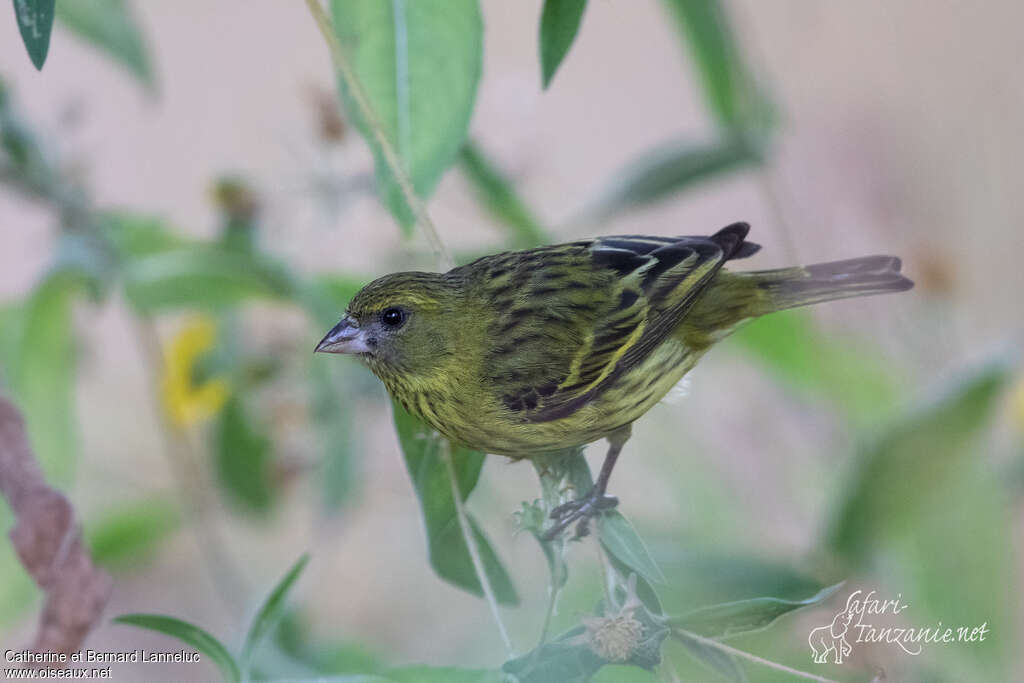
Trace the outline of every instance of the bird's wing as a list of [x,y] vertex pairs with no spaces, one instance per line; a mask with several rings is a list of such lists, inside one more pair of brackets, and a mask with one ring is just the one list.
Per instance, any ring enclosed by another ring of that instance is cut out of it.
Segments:
[[749,226],[741,223],[730,226],[709,237],[672,237],[624,236],[599,238],[486,258],[470,266],[483,276],[493,297],[496,317],[489,327],[490,348],[485,359],[485,378],[507,410],[523,422],[543,422],[566,417],[599,395],[620,375],[638,364],[673,332],[708,282],[726,260],[751,255],[758,246],[743,241]]

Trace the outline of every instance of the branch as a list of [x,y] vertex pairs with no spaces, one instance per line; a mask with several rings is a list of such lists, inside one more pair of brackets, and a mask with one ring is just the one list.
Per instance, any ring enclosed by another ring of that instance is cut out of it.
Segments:
[[822,683],[838,683],[838,681],[811,673],[798,670],[735,648],[713,639],[702,636],[692,632],[681,629],[673,629],[673,637],[680,641],[684,636],[705,645],[722,651],[734,656],[743,658],[766,667],[798,677]]
[[310,11],[327,44],[337,71],[351,94],[362,118],[366,123],[372,134],[392,175],[396,179],[405,200],[412,211],[444,268],[448,269],[454,266],[454,261],[441,240],[436,228],[430,218],[422,201],[416,193],[411,180],[394,148],[384,131],[379,118],[370,103],[354,70],[345,53],[335,32],[331,19],[327,15],[319,0],[306,0]]
[[34,651],[71,653],[78,650],[89,632],[100,618],[111,590],[111,578],[94,565],[86,549],[71,505],[65,496],[47,484],[30,446],[21,415],[9,400],[0,396],[0,492],[7,500],[15,516],[15,525],[10,534],[11,541],[24,567],[46,595],[38,631],[31,647]]

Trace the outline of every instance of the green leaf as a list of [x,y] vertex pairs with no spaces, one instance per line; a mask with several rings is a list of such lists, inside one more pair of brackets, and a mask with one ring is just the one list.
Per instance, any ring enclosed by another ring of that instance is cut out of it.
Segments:
[[72,302],[84,283],[77,272],[58,270],[46,277],[30,295],[21,312],[19,330],[7,374],[13,394],[25,418],[30,441],[48,479],[60,482],[68,482],[77,452],[77,431],[74,400],[75,364],[75,346],[71,315]]
[[197,245],[175,249],[133,259],[123,264],[123,279],[126,296],[137,312],[149,314],[184,308],[222,309],[252,298],[286,299],[293,295],[295,286],[292,277],[282,265],[258,254],[245,254],[205,245]]
[[355,465],[359,455],[354,439],[356,432],[352,398],[356,392],[349,391],[342,395],[342,388],[351,385],[352,369],[345,367],[340,362],[317,363],[311,379],[312,400],[311,417],[320,447],[320,479],[325,507],[328,512],[335,512],[350,500],[357,487],[357,474]]
[[292,567],[277,584],[261,607],[252,621],[243,646],[239,662],[242,675],[247,678],[253,654],[261,642],[266,636],[279,622],[283,614],[286,598],[288,593],[304,569],[309,559],[309,554],[304,554]]
[[[450,447],[459,491],[466,500],[478,481],[484,458],[482,453],[444,444],[441,437],[395,402],[393,406],[396,429],[408,469],[420,502],[426,527],[431,565],[440,577],[462,588],[481,596],[482,590],[457,519],[454,499],[446,465],[442,456],[443,448]],[[470,522],[486,572],[498,600],[507,604],[518,604],[518,597],[510,577],[498,558],[489,541],[470,516]]]
[[668,620],[671,626],[711,638],[727,638],[735,635],[765,628],[783,615],[800,608],[818,604],[826,600],[836,593],[842,585],[841,583],[823,589],[814,595],[803,600],[788,600],[772,597],[763,597],[706,606]]
[[463,147],[460,157],[460,168],[473,187],[478,199],[492,216],[509,229],[511,246],[518,248],[529,248],[550,242],[546,232],[524,201],[520,198],[511,182],[472,140]]
[[207,657],[218,667],[224,680],[230,683],[238,683],[241,679],[239,667],[229,651],[213,636],[197,626],[169,616],[150,614],[129,614],[116,617],[113,622],[138,627],[162,633],[177,639],[194,648]]
[[651,556],[645,544],[631,523],[619,511],[613,510],[601,516],[598,521],[598,536],[602,546],[608,554],[616,558],[627,567],[651,583],[666,584],[666,578]]
[[158,218],[111,212],[103,215],[99,223],[104,237],[113,247],[119,259],[124,291],[129,302],[139,313],[150,314],[183,308],[220,310],[253,298],[290,299],[302,293],[298,282],[283,264],[262,253],[238,251],[219,244],[188,239],[177,234]]
[[156,217],[125,212],[110,211],[102,213],[97,221],[103,237],[112,245],[122,260],[129,261],[142,257],[155,255],[191,245],[195,242],[174,232],[164,221]]
[[86,523],[85,537],[93,558],[97,563],[109,567],[119,567],[133,565],[153,554],[161,543],[180,526],[180,516],[175,506],[165,501],[148,499],[124,504],[102,516],[98,521]]
[[725,680],[741,683],[747,681],[746,675],[734,656],[729,653],[693,638],[685,633],[676,632],[674,636],[686,649],[689,654],[709,669],[715,672]]
[[514,675],[517,683],[586,683],[607,663],[580,640],[584,632],[583,626],[578,626],[521,657],[509,660],[502,667],[505,672]]
[[325,325],[324,332],[340,320],[349,302],[355,295],[371,278],[362,278],[345,275],[320,275],[309,279],[301,288],[298,295],[300,302],[319,324]]
[[575,40],[588,0],[545,0],[540,25],[540,56],[542,71],[542,82],[545,89],[549,86],[551,80]]
[[836,552],[856,564],[865,560],[881,538],[906,531],[921,521],[921,514],[937,496],[941,496],[958,472],[960,463],[976,454],[972,446],[978,434],[990,419],[997,404],[996,400],[1008,382],[1009,370],[1002,365],[991,365],[955,382],[938,400],[932,401],[898,422],[858,455],[861,470],[853,479],[838,509],[828,537],[828,544]]
[[387,671],[387,678],[396,683],[503,683],[504,678],[499,671],[428,667],[408,667]]
[[893,574],[890,584],[910,602],[910,611],[901,616],[923,625],[940,621],[944,624],[975,627],[986,623],[989,632],[984,641],[958,647],[926,646],[930,663],[948,673],[947,680],[1015,680],[1019,665],[1020,627],[1018,603],[1001,587],[1019,586],[1019,559],[1011,539],[1019,528],[1019,502],[1011,505],[999,474],[991,470],[991,461],[981,457],[987,450],[979,448],[961,462],[956,472],[922,511],[918,519],[897,542],[886,544],[880,555]]
[[132,12],[132,7],[124,0],[59,0],[56,10],[56,17],[65,27],[98,49],[124,68],[144,85],[150,87],[154,85],[152,69],[144,38]]
[[241,398],[237,395],[232,395],[219,415],[215,436],[215,464],[219,481],[235,502],[254,512],[264,513],[269,509],[275,494],[271,480],[272,449],[270,439],[249,416]]
[[623,212],[664,200],[701,182],[746,165],[760,163],[760,152],[746,137],[735,135],[714,142],[697,145],[685,142],[667,142],[644,154],[617,173],[607,187],[598,194],[573,222],[581,224],[603,222]]
[[14,11],[19,31],[30,58],[37,70],[41,70],[47,57],[54,18],[55,0],[13,0]]
[[765,112],[768,104],[757,89],[749,72],[743,63],[740,50],[720,0],[664,0],[692,53],[700,75],[709,107],[720,124],[731,129],[746,128],[755,114]]
[[843,411],[849,419],[861,423],[889,414],[896,404],[899,373],[865,340],[851,339],[845,336],[826,334],[814,321],[813,316],[804,311],[782,311],[753,321],[735,332],[730,343],[738,344],[756,361],[768,367],[781,379],[794,388],[825,398]]
[[[336,33],[386,139],[390,141],[412,182],[416,194],[424,198],[431,194],[444,172],[454,160],[465,139],[482,67],[482,20],[477,0],[395,0],[387,3],[374,0],[333,0],[331,4]],[[387,207],[407,232],[415,220],[402,195],[367,120],[362,116],[344,82],[340,82],[341,99],[349,116],[371,148],[375,158],[378,190]]]

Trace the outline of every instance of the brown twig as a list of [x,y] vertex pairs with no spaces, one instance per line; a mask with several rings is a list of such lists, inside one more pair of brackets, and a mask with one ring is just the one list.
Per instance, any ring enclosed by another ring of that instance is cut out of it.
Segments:
[[100,618],[112,587],[110,576],[94,565],[85,547],[73,508],[65,496],[47,484],[29,443],[22,418],[16,407],[4,397],[0,397],[0,492],[11,506],[16,522],[9,536],[22,564],[46,595],[37,633],[31,648],[36,651],[70,653],[78,650],[87,635]]

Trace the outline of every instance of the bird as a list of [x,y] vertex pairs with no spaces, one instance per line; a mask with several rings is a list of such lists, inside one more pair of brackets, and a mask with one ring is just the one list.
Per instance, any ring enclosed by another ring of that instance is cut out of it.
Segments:
[[750,225],[738,221],[708,236],[605,236],[485,256],[444,273],[398,272],[375,279],[353,296],[343,317],[315,347],[316,352],[356,355],[382,382],[394,400],[452,442],[478,451],[522,459],[607,439],[608,451],[591,491],[554,509],[544,538],[549,541],[577,522],[576,537],[587,535],[589,520],[619,503],[606,492],[612,472],[635,422],[663,398],[712,346],[748,320],[786,309],[839,299],[909,290],[914,284],[900,273],[901,261],[896,256],[877,255],[772,270],[732,271],[724,264],[754,255],[761,246],[746,240]]

